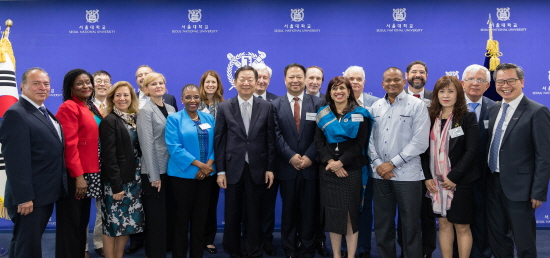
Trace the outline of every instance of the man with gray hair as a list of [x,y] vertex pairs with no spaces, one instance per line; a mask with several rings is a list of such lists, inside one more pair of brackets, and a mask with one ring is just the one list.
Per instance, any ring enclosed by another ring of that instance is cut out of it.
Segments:
[[[359,236],[357,250],[360,258],[370,258],[371,244],[373,216],[372,210],[373,190],[373,180],[368,180],[366,185],[363,208],[359,217]],[[366,82],[364,69],[359,66],[349,66],[344,73],[344,77],[350,81],[354,95],[357,99],[358,104],[371,111],[371,107],[379,98],[373,96],[363,91]],[[347,252],[346,241],[342,241],[341,253],[342,257],[347,256]],[[367,170],[366,165],[362,169]]]
[[471,257],[476,258],[486,257],[488,258],[492,256],[492,252],[488,240],[488,234],[486,208],[486,183],[487,177],[486,173],[487,160],[485,155],[487,147],[488,135],[489,109],[496,103],[482,94],[489,88],[491,79],[489,70],[483,66],[474,64],[467,67],[462,74],[462,85],[470,112],[475,112],[477,117],[480,131],[480,139],[477,152],[476,162],[481,173],[481,177],[473,182],[474,196],[474,222],[471,226],[473,241],[471,252]]
[[[272,69],[268,66],[263,63],[255,63],[251,65],[258,73],[258,81],[253,95],[258,98],[266,100],[269,102],[271,102],[277,98],[278,96],[267,91],[268,86],[269,88],[270,81],[272,74]],[[275,189],[279,189],[276,186]]]

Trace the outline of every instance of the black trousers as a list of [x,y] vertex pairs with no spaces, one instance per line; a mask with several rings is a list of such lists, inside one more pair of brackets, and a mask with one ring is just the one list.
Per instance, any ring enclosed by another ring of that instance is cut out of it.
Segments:
[[212,181],[217,180],[212,175],[202,180],[173,177],[169,177],[170,183],[174,197],[176,208],[177,219],[175,223],[175,232],[174,236],[172,257],[177,258],[186,258],[189,245],[189,258],[203,258],[203,248],[205,244],[205,231],[212,185]]
[[25,216],[21,216],[17,211],[17,206],[8,208],[8,213],[13,223],[14,223],[13,234],[10,245],[9,256],[11,258],[26,258],[30,257],[37,258],[41,258],[42,256],[41,242],[44,231],[53,211],[54,204],[49,204],[49,205],[38,207],[33,207],[33,212]]
[[[260,223],[261,219],[260,210],[262,197],[266,188],[266,184],[255,184],[251,176],[248,164],[246,163],[240,180],[235,184],[228,184],[225,193],[225,208],[224,210],[225,224],[223,240],[223,245],[225,252],[235,256],[242,256],[241,243],[241,224],[243,221],[243,212],[247,213],[247,233],[245,241],[246,252],[249,257],[258,257],[262,256],[262,251],[260,247],[261,237]],[[243,211],[243,203],[246,208]]]
[[220,188],[215,180],[212,184],[212,190],[209,203],[209,208],[208,212],[206,228],[205,233],[206,234],[205,241],[205,245],[213,245],[217,231],[217,209],[219,197]]
[[75,179],[68,177],[68,196],[59,200],[56,204],[56,258],[83,258],[85,255],[85,249],[87,241],[88,229],[88,225],[90,216],[91,200],[90,198],[83,198],[79,200],[75,199],[76,185]]
[[505,195],[502,189],[500,178],[500,173],[493,173],[488,179],[487,209],[489,233],[489,243],[496,258],[507,257],[514,258],[514,242],[517,250],[517,257],[523,258],[532,257],[537,257],[536,238],[536,225],[535,212],[530,201],[523,201],[517,202],[509,200]]
[[166,197],[166,188],[168,185],[167,175],[165,174],[160,175],[161,185],[160,193],[156,187],[152,187],[147,174],[142,174],[141,179],[143,192],[142,193],[142,201],[146,223],[145,224],[145,253],[148,258],[165,258],[167,250],[166,241],[167,232]]
[[[303,178],[302,174],[298,173],[296,180],[280,181],[280,185],[282,200],[282,216],[281,235],[283,248],[287,256],[298,257],[313,257],[315,253],[314,244],[316,230],[318,226],[317,222],[314,218],[320,214],[316,213],[315,204],[317,188],[317,181],[313,180],[307,180]],[[296,247],[299,240],[302,244],[300,250]]]
[[[265,242],[272,243],[273,239],[273,235],[275,220],[275,211],[277,196],[278,191],[279,193],[279,187],[280,183],[279,180],[275,179],[271,187],[265,190],[262,197],[260,210],[261,218],[260,228],[261,230],[262,242],[265,243]],[[243,239],[246,239],[247,231],[247,214],[243,213],[242,235]],[[244,209],[246,209],[246,205],[245,203]]]

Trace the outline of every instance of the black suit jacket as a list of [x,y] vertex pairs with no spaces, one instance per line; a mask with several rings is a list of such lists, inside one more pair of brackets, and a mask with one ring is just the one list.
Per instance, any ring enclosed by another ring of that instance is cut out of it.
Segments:
[[[464,135],[454,138],[450,138],[448,155],[451,163],[451,170],[448,175],[448,177],[454,184],[467,184],[473,182],[480,176],[478,167],[474,161],[476,160],[478,147],[479,139],[479,127],[478,127],[476,114],[472,112],[466,113],[458,124],[462,128]],[[433,179],[430,169],[423,169],[426,179]],[[454,120],[451,128],[455,128],[456,123]],[[431,145],[427,152],[430,153]],[[432,158],[430,154],[428,154],[430,158]]]
[[266,99],[268,102],[272,102],[276,99],[280,97],[267,91],[266,92]]
[[99,133],[102,151],[101,152],[102,161],[101,170],[101,178],[103,182],[109,182],[113,190],[113,193],[120,193],[123,189],[122,184],[135,181],[136,163],[134,156],[134,145],[124,121],[115,114],[111,112],[101,121],[99,129]]
[[[0,131],[0,140],[2,144],[2,151],[6,167],[7,180],[5,194],[5,207],[13,207],[32,200],[35,208],[55,203],[60,198],[67,194],[67,182],[64,158],[64,143],[60,138],[53,124],[34,106],[22,97],[18,102],[11,106],[5,113]],[[50,113],[51,120],[58,120]]]
[[487,143],[489,142],[488,133],[488,128],[485,127],[485,121],[489,121],[489,109],[496,104],[494,101],[484,96],[482,98],[482,104],[478,121],[479,128],[480,134],[477,155],[476,161],[481,178],[485,181],[486,173],[486,168],[488,164],[487,156],[485,155],[487,152]]
[[168,104],[174,107],[176,112],[178,112],[178,108],[176,100],[174,96],[175,95],[172,95],[167,93],[163,95],[163,97],[164,103]]
[[226,172],[227,184],[236,184],[241,177],[245,163],[245,154],[248,153],[250,171],[253,181],[257,184],[265,184],[265,171],[274,171],[275,161],[275,136],[272,106],[269,102],[253,97],[253,103],[248,135],[247,135],[243,121],[237,96],[227,101],[221,102],[218,107],[218,112],[216,117],[215,136],[215,147],[216,167],[218,172]]
[[[504,133],[499,151],[499,162],[500,178],[503,191],[507,198],[513,201],[529,201],[532,199],[543,201],[547,201],[548,186],[550,175],[550,138],[547,134],[550,130],[550,113],[547,107],[531,100],[524,96],[512,116]],[[490,108],[487,152],[485,157],[489,157],[488,153],[489,151],[497,116],[502,104],[500,103]]]
[[[272,102],[275,125],[276,142],[277,150],[277,168],[275,171],[275,177],[280,180],[294,180],[300,172],[306,180],[316,180],[318,172],[318,163],[315,161],[317,153],[314,143],[314,138],[317,125],[315,120],[306,120],[307,113],[311,113],[316,114],[319,109],[325,104],[320,98],[307,94],[303,94],[303,98],[301,110],[300,129],[298,133],[294,120],[294,115],[291,108],[290,103],[286,95],[280,97]],[[312,166],[302,170],[297,171],[289,162],[296,153],[300,155],[305,155],[313,162]]]

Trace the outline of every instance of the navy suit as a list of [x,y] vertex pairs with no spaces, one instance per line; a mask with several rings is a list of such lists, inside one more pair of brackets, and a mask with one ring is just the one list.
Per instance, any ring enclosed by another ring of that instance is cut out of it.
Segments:
[[[41,238],[53,210],[54,203],[67,193],[67,182],[64,159],[64,144],[53,124],[34,106],[23,97],[18,102],[11,106],[5,113],[0,131],[0,139],[5,162],[7,179],[5,195],[5,206],[8,210],[9,215],[14,223],[13,237],[11,242],[10,257],[42,257],[41,244]],[[17,213],[17,205],[33,201],[33,212],[23,217]],[[58,122],[54,115],[49,113],[51,120]]]
[[[295,124],[294,117],[288,97],[284,95],[273,101],[273,114],[275,122],[275,126],[277,153],[277,166],[274,174],[281,187],[281,195],[283,200],[281,237],[286,256],[313,257],[315,252],[314,247],[315,233],[318,223],[314,218],[320,217],[315,213],[318,173],[318,164],[315,160],[317,154],[314,142],[314,138],[317,125],[315,120],[306,120],[307,114],[315,114],[325,104],[320,98],[304,93],[300,113],[300,128],[298,132]],[[298,171],[288,162],[296,154],[306,156],[313,162],[310,167]],[[298,234],[303,247],[299,251],[296,247]]]
[[[275,160],[275,141],[273,115],[271,103],[253,97],[251,116],[248,134],[246,132],[239,105],[238,96],[219,104],[216,118],[215,137],[215,155],[217,171],[226,173],[227,188],[225,192],[225,226],[223,240],[224,250],[234,256],[242,256],[240,239],[243,208],[244,203],[247,216],[247,235],[245,242],[247,256],[253,257],[262,255],[260,247],[260,222],[261,218],[260,211],[262,196],[266,189],[265,178],[266,171],[273,171]],[[245,160],[245,153],[248,153],[248,164]]]
[[[532,208],[531,199],[545,202],[547,198],[550,173],[550,164],[548,160],[550,153],[550,138],[547,134],[550,129],[550,113],[548,108],[523,96],[506,127],[498,151],[499,172],[492,173],[488,178],[487,205],[487,211],[489,231],[489,242],[495,257],[513,257],[515,243],[518,257],[537,257],[536,242],[536,232],[535,209]],[[489,157],[490,147],[493,135],[493,130],[498,123],[497,117],[502,104],[497,104],[490,108],[487,152],[485,157]],[[509,107],[508,112],[512,112]]]
[[163,95],[163,97],[164,103],[168,104],[175,108],[175,112],[178,112],[178,108],[176,100],[174,96],[175,95],[172,95],[167,93]]
[[267,91],[266,92],[266,98],[265,100],[269,101],[267,102],[272,102],[280,96],[278,96],[276,95]]

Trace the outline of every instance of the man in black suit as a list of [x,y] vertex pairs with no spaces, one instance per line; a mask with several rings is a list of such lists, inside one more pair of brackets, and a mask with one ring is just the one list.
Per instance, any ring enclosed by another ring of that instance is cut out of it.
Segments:
[[20,100],[9,108],[4,115],[2,124],[0,128],[0,140],[6,166],[7,180],[5,194],[5,206],[8,210],[8,214],[14,223],[13,235],[10,248],[10,257],[42,257],[41,241],[42,235],[53,211],[54,203],[60,198],[67,194],[67,182],[63,155],[64,147],[61,125],[52,113],[48,111],[43,104],[50,92],[50,79],[47,73],[41,68],[32,68],[23,73],[21,89],[22,93]]
[[550,174],[550,164],[547,160],[550,155],[550,138],[547,134],[550,129],[550,113],[547,107],[528,99],[522,92],[524,85],[524,73],[520,66],[509,63],[502,63],[496,69],[493,75],[497,92],[503,99],[502,104],[495,105],[490,109],[489,124],[488,166],[491,174],[488,179],[487,204],[487,209],[489,233],[489,242],[495,257],[514,257],[514,244],[517,251],[517,257],[537,257],[535,209],[540,207],[547,197]]
[[258,77],[256,70],[250,66],[243,66],[236,71],[234,84],[239,94],[235,97],[219,104],[216,120],[215,135],[215,147],[216,165],[218,173],[217,178],[218,185],[225,190],[225,224],[223,240],[224,249],[232,257],[242,257],[241,244],[241,226],[243,212],[247,213],[247,236],[245,240],[245,248],[248,257],[262,257],[262,252],[260,244],[261,234],[260,226],[261,220],[260,211],[262,196],[266,189],[270,188],[274,179],[273,171],[275,163],[275,138],[272,105],[253,96]]
[[267,91],[270,84],[270,80],[272,75],[272,69],[268,66],[263,63],[255,63],[251,66],[258,72],[258,81],[254,90],[253,96],[258,98],[266,100],[269,102],[271,102],[277,98],[278,96]]
[[[140,65],[135,74],[136,79],[136,83],[138,87],[137,93],[139,102],[139,110],[149,101],[150,101],[150,97],[145,95],[143,90],[144,88],[143,81],[146,75],[155,71],[149,66],[147,65]],[[125,251],[125,254],[133,254],[137,252],[140,248],[144,246],[145,237],[146,231],[141,233],[133,234],[130,235],[130,243],[128,247]],[[167,205],[167,221],[167,245],[168,245],[167,249],[171,251],[171,243],[174,241],[171,241],[173,235],[175,210],[172,205]],[[174,96],[170,94],[166,93],[163,97],[164,102],[174,107],[176,112],[178,111],[178,108],[176,100]],[[173,203],[172,198],[173,195],[170,188],[168,186],[166,194],[167,198],[167,203]]]
[[[316,112],[325,103],[321,99],[308,94],[304,94],[306,69],[301,65],[294,63],[285,67],[284,71],[287,94],[278,98],[272,103],[274,113],[277,153],[277,167],[275,171],[275,176],[280,182],[283,203],[282,208],[282,222],[281,237],[286,257],[311,257],[315,255],[314,243],[316,230],[318,226],[317,220],[313,219],[320,215],[316,211],[318,172],[318,164],[315,160],[316,150],[314,143],[314,137],[316,129]],[[297,237],[299,235],[301,246],[297,246]]]
[[[413,61],[407,66],[406,71],[406,79],[409,87],[405,88],[405,92],[423,100],[425,104],[429,105],[432,95],[432,91],[425,89],[425,85],[427,80],[428,74],[428,68],[426,64],[422,61]],[[433,246],[435,250],[435,237],[434,239]]]
[[[487,160],[485,155],[487,146],[488,136],[489,109],[496,103],[483,95],[489,87],[491,79],[489,70],[481,65],[474,64],[467,67],[462,74],[462,86],[464,90],[467,104],[470,111],[476,113],[480,132],[479,144],[478,146],[476,162],[481,175],[474,183],[474,222],[471,226],[473,241],[470,257],[475,258],[490,258],[492,254],[488,241],[488,235],[486,209],[486,173]],[[459,252],[453,252],[455,255]]]
[[306,69],[305,81],[305,85],[306,93],[312,95],[316,96],[324,100],[325,98],[325,94],[321,93],[322,84],[324,80],[324,73],[323,69],[317,66],[311,66]]

